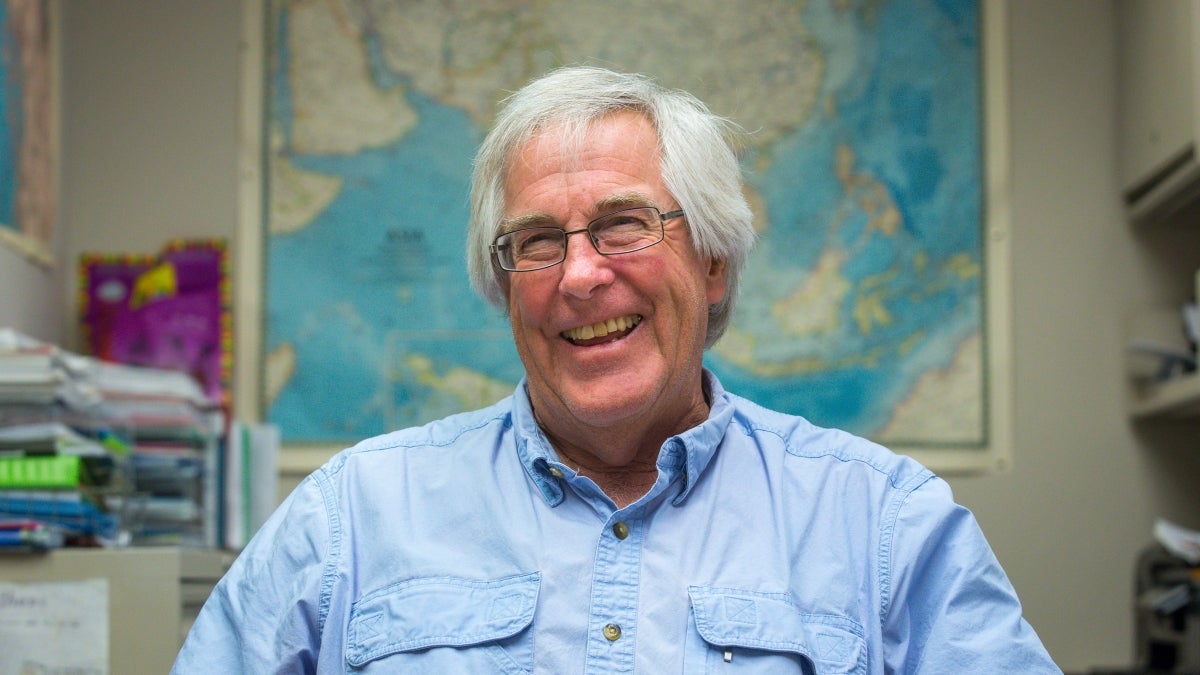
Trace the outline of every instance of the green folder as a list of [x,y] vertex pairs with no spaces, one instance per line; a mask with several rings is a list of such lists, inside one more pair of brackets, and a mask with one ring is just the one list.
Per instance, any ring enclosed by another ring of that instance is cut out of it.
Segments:
[[103,485],[108,482],[112,471],[112,460],[108,457],[85,457],[68,455],[0,457],[0,489],[43,488],[74,488],[84,485]]

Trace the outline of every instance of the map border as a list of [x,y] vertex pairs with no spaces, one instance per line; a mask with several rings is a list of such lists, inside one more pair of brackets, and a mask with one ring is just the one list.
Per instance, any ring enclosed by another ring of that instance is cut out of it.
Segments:
[[[55,267],[55,242],[57,238],[59,189],[61,181],[60,172],[60,133],[61,101],[60,16],[59,3],[51,0],[39,0],[40,12],[45,22],[48,69],[49,112],[50,116],[47,144],[50,183],[50,219],[44,238],[24,231],[18,223],[0,223],[0,244],[38,265],[48,268]],[[8,120],[0,119],[1,133],[9,133]],[[6,30],[8,25],[0,25],[0,30]]]
[[[981,63],[983,92],[984,222],[983,241],[985,273],[983,339],[985,353],[984,380],[984,445],[898,449],[940,474],[975,474],[1012,469],[1012,420],[1011,185],[1008,25],[1008,10],[1003,0],[981,0]],[[265,403],[262,399],[265,378],[264,327],[265,308],[264,275],[265,248],[263,238],[266,216],[264,161],[265,115],[267,3],[245,3],[242,20],[240,152],[239,211],[234,255],[234,415],[248,422],[262,422]],[[279,459],[280,476],[298,479],[314,470],[345,445],[329,443],[285,443]]]

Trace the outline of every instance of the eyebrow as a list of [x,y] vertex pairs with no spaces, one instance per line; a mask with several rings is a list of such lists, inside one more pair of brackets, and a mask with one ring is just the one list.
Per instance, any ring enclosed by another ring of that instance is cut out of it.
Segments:
[[501,221],[497,234],[501,234],[531,227],[552,227],[556,226],[555,219],[548,214],[540,212],[525,214],[506,218]]
[[[607,196],[594,204],[592,208],[593,218],[624,209],[654,205],[653,200],[646,194],[637,191]],[[555,218],[546,212],[534,212],[505,218],[500,223],[499,233],[504,233],[531,227],[562,227]]]

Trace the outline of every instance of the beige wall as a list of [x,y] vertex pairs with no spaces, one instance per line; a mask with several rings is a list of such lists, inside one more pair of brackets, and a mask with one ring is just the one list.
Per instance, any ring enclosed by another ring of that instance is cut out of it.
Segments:
[[[239,67],[238,52],[241,33],[241,0],[121,0],[118,12],[110,0],[72,0],[62,3],[63,155],[62,169],[64,196],[61,208],[66,235],[66,258],[72,267],[81,253],[96,251],[157,252],[169,240],[182,237],[223,237],[232,242],[237,222],[238,177],[237,166]],[[67,303],[71,319],[64,330],[69,344],[79,349],[75,289],[76,269],[68,271]]]
[[63,282],[61,271],[61,246],[57,242],[51,247],[60,260],[55,268],[35,263],[0,243],[0,327],[15,328],[40,340],[58,343],[64,339],[64,318],[67,312],[61,286]]
[[1200,228],[1183,238],[1164,231],[1137,237],[1123,221],[1117,179],[1113,12],[1107,2],[1011,2],[1014,347],[1015,357],[1015,470],[1007,476],[949,479],[959,499],[974,510],[1024,602],[1027,616],[1065,669],[1124,662],[1131,651],[1133,565],[1138,548],[1149,541],[1154,518],[1160,514],[1200,527],[1200,448],[1196,444],[1200,423],[1174,428],[1133,429],[1123,415],[1125,384],[1120,358],[1125,313],[1134,305],[1158,298],[1180,300],[1188,278],[1160,279],[1161,268],[1145,251],[1191,250],[1191,270],[1200,266]]
[[[1009,3],[1013,187],[1012,202],[1015,387],[1014,470],[1000,475],[949,478],[958,498],[977,515],[1025,603],[1027,615],[1064,670],[1128,663],[1132,650],[1132,576],[1136,551],[1150,540],[1153,519],[1161,514],[1200,529],[1200,448],[1195,447],[1200,423],[1133,428],[1123,415],[1124,380],[1120,364],[1123,313],[1136,303],[1182,294],[1188,280],[1170,277],[1150,254],[1200,250],[1200,232],[1133,234],[1122,221],[1116,178],[1113,12],[1109,1],[1080,2],[1021,0]],[[73,0],[64,4],[63,223],[66,263],[55,277],[0,250],[0,323],[74,341],[74,258],[86,250],[156,251],[167,239],[180,236],[234,236],[237,211],[237,153],[239,0],[124,0],[118,13],[109,0]]]

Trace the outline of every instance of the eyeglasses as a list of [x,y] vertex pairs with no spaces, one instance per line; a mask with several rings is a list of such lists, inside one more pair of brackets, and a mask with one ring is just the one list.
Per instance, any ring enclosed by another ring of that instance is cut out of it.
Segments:
[[490,248],[495,260],[503,270],[517,272],[540,270],[565,261],[568,236],[588,232],[588,238],[597,252],[602,255],[615,255],[635,252],[657,244],[664,239],[664,222],[683,216],[684,209],[662,213],[655,207],[646,206],[623,209],[600,216],[581,229],[568,231],[556,227],[542,226],[520,228],[497,236]]

